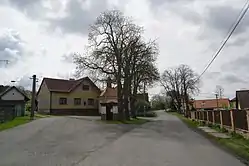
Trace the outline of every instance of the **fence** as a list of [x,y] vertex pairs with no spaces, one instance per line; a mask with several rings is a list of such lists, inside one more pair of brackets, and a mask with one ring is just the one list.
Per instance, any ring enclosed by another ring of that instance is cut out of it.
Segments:
[[0,107],[0,123],[2,123],[13,120],[16,116],[16,115],[15,111],[13,107]]
[[204,110],[206,111],[192,111],[191,114],[191,119],[197,120],[204,121],[208,123],[217,124],[221,126],[219,127],[224,127],[230,129],[235,132],[236,131],[249,133],[249,110],[212,110],[208,111]]

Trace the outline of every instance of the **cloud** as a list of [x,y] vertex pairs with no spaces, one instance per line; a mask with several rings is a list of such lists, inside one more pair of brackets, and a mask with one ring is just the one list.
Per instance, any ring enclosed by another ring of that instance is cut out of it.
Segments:
[[25,14],[26,15],[31,18],[36,19],[39,17],[42,17],[46,11],[47,10],[48,10],[47,8],[43,6],[43,0],[5,0],[8,2],[4,4],[14,7]]
[[170,4],[174,3],[177,4],[182,3],[180,4],[185,3],[189,3],[194,1],[196,0],[149,0],[150,4],[155,7],[159,7],[165,4],[169,4],[172,3]]
[[26,89],[31,89],[32,87],[32,80],[30,75],[25,75],[21,77],[20,80],[17,80],[17,84],[20,86],[24,87]]
[[[231,28],[234,23],[237,19],[238,15],[240,14],[241,8],[242,7],[234,7],[226,5],[221,6],[219,5],[215,6],[213,6],[208,8],[208,14],[206,20],[206,25],[219,33],[224,36],[225,35],[228,33],[229,28]],[[243,20],[243,22],[241,22],[235,31],[233,35],[233,36],[246,32],[246,31],[248,28],[249,24],[249,20],[247,16],[245,16]]]
[[86,34],[88,33],[89,25],[93,23],[93,22],[100,13],[104,11],[108,8],[108,5],[106,0],[100,0],[102,1],[96,0],[87,0],[83,2],[81,1],[76,0],[72,0],[68,2],[65,10],[66,14],[65,16],[56,18],[52,18],[48,19],[50,23],[50,28],[54,29],[58,28],[67,33],[75,33]]
[[249,54],[245,54],[245,55],[237,57],[238,58],[233,57],[235,58],[230,61],[230,62],[223,64],[221,68],[224,70],[238,74],[242,73],[240,72],[247,73],[249,70]]
[[9,64],[15,64],[23,55],[24,57],[24,47],[25,43],[21,38],[18,32],[14,30],[8,29],[6,29],[1,32],[3,33],[0,33],[0,60],[8,60],[12,62]]
[[227,43],[226,47],[232,46],[237,47],[244,46],[248,41],[248,39],[244,37],[239,37],[234,40]]
[[206,80],[207,79],[212,79],[217,78],[221,76],[221,73],[219,72],[206,72],[204,76]]
[[239,83],[247,83],[249,82],[244,79],[246,78],[240,78],[240,76],[237,76],[233,74],[225,74],[225,76],[224,74],[220,80],[222,80],[220,81],[226,84],[230,84],[228,85]]

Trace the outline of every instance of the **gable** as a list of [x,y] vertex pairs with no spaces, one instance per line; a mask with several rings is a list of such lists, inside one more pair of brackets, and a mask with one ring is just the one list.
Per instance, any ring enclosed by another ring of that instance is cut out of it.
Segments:
[[18,101],[23,101],[25,100],[25,96],[21,93],[15,88],[11,88],[11,89],[6,92],[6,93],[1,96],[1,100],[5,100]]
[[[83,79],[82,81],[78,83],[72,91],[72,92],[79,91],[87,91],[85,92],[90,91],[95,91],[100,93],[99,90],[93,82],[89,79]],[[83,86],[89,86],[89,90],[83,90]]]

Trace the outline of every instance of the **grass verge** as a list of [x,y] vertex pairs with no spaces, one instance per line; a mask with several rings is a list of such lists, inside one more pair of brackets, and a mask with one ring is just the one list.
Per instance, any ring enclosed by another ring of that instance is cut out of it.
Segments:
[[[20,125],[25,124],[31,121],[30,118],[30,116],[24,116],[22,117],[16,117],[14,120],[3,123],[0,123],[0,131],[1,131],[15,127]],[[49,115],[47,115],[35,114],[35,119],[46,118],[51,116]]]
[[26,116],[22,117],[17,117],[13,120],[5,123],[0,124],[0,131],[1,131],[15,127],[26,123],[30,122],[30,117]]
[[[248,165],[249,165],[249,140],[238,134],[234,133],[226,133],[228,134],[232,137],[230,138],[225,138],[227,139],[222,138],[218,138],[211,135],[201,130],[198,130],[198,127],[204,125],[199,122],[193,121],[179,114],[174,112],[175,113],[169,113],[176,116],[180,119],[187,125],[191,128],[192,128],[196,131],[198,131],[202,134],[208,138],[214,143],[218,144],[223,149],[229,152],[235,156],[239,159],[244,163]],[[218,131],[219,132],[226,132],[228,131],[224,129],[220,129],[217,125],[208,125],[209,127],[214,129]]]
[[135,119],[120,121],[101,121],[108,124],[135,124],[140,125],[145,123],[150,121],[149,120],[143,119],[137,118],[139,119]]

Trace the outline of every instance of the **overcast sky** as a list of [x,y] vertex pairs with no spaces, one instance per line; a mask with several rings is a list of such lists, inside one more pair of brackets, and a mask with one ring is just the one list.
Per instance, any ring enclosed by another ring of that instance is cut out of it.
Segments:
[[[124,0],[126,1],[118,0],[0,0],[0,59],[9,59],[11,63],[7,65],[1,62],[0,67],[0,83],[5,84],[9,84],[11,80],[15,80],[24,87],[31,88],[31,82],[30,77],[35,73],[40,80],[44,77],[69,78],[73,76],[75,67],[65,56],[69,55],[73,52],[84,52],[84,47],[87,43],[88,27],[95,19],[99,13],[109,9],[118,9],[124,12],[125,15],[132,16],[138,25],[144,26],[146,38],[158,39],[160,54],[158,58],[158,67],[161,73],[166,68],[184,64],[190,65],[197,73],[201,73],[214,54],[226,34],[238,15],[246,0]],[[230,97],[234,97],[236,89],[249,89],[249,55],[248,48],[249,12],[225,48],[212,65],[202,79],[201,93],[197,98],[214,97],[212,93],[217,85],[221,85],[225,90],[225,96]],[[151,95],[160,92],[160,87],[156,87],[150,90]]]

